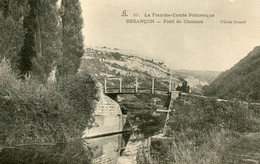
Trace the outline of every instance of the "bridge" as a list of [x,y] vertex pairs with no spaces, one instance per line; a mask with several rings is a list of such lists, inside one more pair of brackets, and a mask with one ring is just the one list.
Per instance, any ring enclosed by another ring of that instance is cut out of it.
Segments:
[[150,93],[153,94],[170,95],[168,94],[172,92],[170,91],[176,91],[176,87],[179,85],[174,81],[169,79],[157,78],[148,78],[128,77],[123,78],[121,77],[106,77],[104,80],[104,93],[108,95],[130,94]]
[[154,94],[167,95],[168,97],[168,101],[166,109],[156,110],[158,111],[166,113],[165,124],[163,130],[164,135],[166,132],[168,121],[169,119],[172,106],[172,101],[178,97],[179,93],[176,89],[178,85],[178,83],[177,82],[170,79],[156,78],[149,78],[127,77],[124,78],[120,77],[106,77],[104,80],[104,93],[110,97],[111,98],[117,101],[117,99],[118,95],[123,94],[136,94],[147,93]]

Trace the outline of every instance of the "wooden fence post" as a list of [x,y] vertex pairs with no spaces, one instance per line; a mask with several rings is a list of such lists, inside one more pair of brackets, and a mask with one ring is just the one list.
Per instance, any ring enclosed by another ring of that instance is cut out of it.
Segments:
[[122,78],[119,79],[120,83],[119,93],[123,92],[122,91]]
[[151,93],[154,94],[154,83],[155,79],[153,77],[152,80],[152,88]]
[[135,81],[135,93],[139,92],[138,91],[138,78],[136,76]]
[[107,93],[107,79],[105,77],[104,84],[104,92]]
[[170,82],[169,80],[169,92],[171,92],[172,84],[171,80]]

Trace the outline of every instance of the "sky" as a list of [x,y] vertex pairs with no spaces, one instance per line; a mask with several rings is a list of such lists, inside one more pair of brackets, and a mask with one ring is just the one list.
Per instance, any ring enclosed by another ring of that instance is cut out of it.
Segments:
[[[164,61],[167,66],[174,69],[224,71],[230,68],[249,53],[256,46],[260,45],[260,0],[163,0],[80,0],[82,7],[84,23],[83,34],[86,47],[103,46],[125,50],[130,50],[136,52],[140,55]],[[144,17],[145,13],[149,14],[153,13],[166,14],[179,13],[214,14],[213,18],[189,17],[160,17]],[[155,19],[155,21],[161,21],[161,23],[148,24],[126,23],[126,19]],[[202,20],[204,24],[189,24],[183,23],[184,20]],[[164,19],[169,20],[174,20],[174,23],[162,23]],[[121,17],[123,10],[126,10],[128,17]],[[247,22],[243,24],[235,24],[235,20]],[[233,21],[233,23],[220,23],[221,20],[229,21]],[[133,17],[133,13],[138,13],[140,17]],[[179,24],[175,23],[178,18],[182,23]]]

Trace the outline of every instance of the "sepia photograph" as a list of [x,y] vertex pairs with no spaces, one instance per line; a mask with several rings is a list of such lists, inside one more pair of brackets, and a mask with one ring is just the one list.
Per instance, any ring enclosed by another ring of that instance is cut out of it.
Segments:
[[254,0],[161,0],[0,0],[0,164],[260,164],[260,12],[260,0]]

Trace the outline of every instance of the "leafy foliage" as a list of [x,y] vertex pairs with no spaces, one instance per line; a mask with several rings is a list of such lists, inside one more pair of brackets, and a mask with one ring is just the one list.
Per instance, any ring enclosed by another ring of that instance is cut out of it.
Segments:
[[[119,102],[123,111],[127,111],[127,116],[133,127],[137,127],[137,130],[140,130],[141,134],[142,132],[145,138],[146,138],[156,134],[157,133],[163,128],[165,121],[165,114],[157,115],[153,114],[158,107],[163,108],[163,106],[169,104],[167,97],[167,96],[148,94],[141,94],[139,95],[134,95],[133,97],[129,98],[129,97],[124,99],[123,101]],[[154,98],[161,99],[161,102],[160,102],[156,104],[152,104],[152,99]]]
[[148,111],[142,111],[140,112],[135,114],[133,118],[130,119],[137,124],[138,129],[143,133],[145,137],[148,137],[153,135],[157,133],[163,128],[165,116],[164,115],[158,116],[154,116]]
[[43,83],[47,80],[50,73],[54,67],[58,66],[59,74],[63,76],[71,74],[76,74],[81,62],[81,58],[84,54],[83,43],[83,38],[81,30],[83,24],[83,20],[81,16],[81,10],[79,0],[75,3],[70,1],[63,0],[60,12],[58,11],[57,0],[22,0],[18,2],[13,0],[8,1],[4,0],[0,2],[0,17],[1,21],[0,26],[4,29],[4,33],[1,34],[0,51],[1,49],[0,60],[4,57],[11,60],[12,65],[15,71],[23,76],[29,74]]
[[60,26],[58,9],[56,4],[57,0],[29,0],[28,2],[29,8],[30,6],[29,13],[23,18],[23,29],[26,30],[21,50],[18,57],[18,67],[22,75],[28,75],[29,73],[42,82],[46,81],[52,69],[55,65],[54,59],[57,61],[61,54],[61,30]]
[[35,48],[37,53],[37,57],[33,60],[34,68],[32,72],[34,76],[35,76],[40,80],[44,82],[46,81],[51,71],[57,64],[62,54],[61,45],[62,47],[61,38],[61,25],[58,9],[56,4],[57,0],[44,0],[40,1],[40,8],[38,8],[37,17],[37,23],[38,25],[37,34],[35,37]]
[[30,78],[26,78],[22,83],[11,71],[11,69],[6,62],[2,62],[0,66],[0,111],[1,113],[0,118],[1,122],[0,127],[0,145],[12,145],[31,142],[29,143],[55,142],[75,140],[80,137],[83,131],[91,122],[91,115],[94,109],[93,102],[97,99],[96,94],[96,82],[90,77],[83,73],[72,76],[70,76],[70,80],[66,79],[61,80],[60,83],[55,84],[43,85]]
[[22,75],[30,74],[28,73],[33,70],[33,63],[32,61],[35,56],[36,58],[35,41],[35,37],[37,33],[38,28],[36,20],[38,10],[40,1],[36,0],[29,0],[28,3],[30,7],[30,10],[28,15],[26,16],[25,17],[23,21],[23,26],[26,31],[27,31],[25,35],[23,45],[19,54],[18,67],[21,72]]
[[114,52],[110,54],[117,60],[120,60],[122,55],[121,54],[117,52]]
[[62,0],[61,4],[61,8],[62,30],[62,51],[63,55],[60,61],[59,60],[58,70],[60,75],[62,76],[66,76],[70,74],[75,74],[79,68],[81,63],[81,57],[82,57],[84,53],[83,38],[82,33],[83,19],[81,16],[81,12],[82,12],[79,0],[72,1],[70,0]]
[[219,102],[215,99],[190,98],[179,98],[173,104],[175,112],[172,114],[170,124],[171,129],[176,132],[182,132],[184,131],[188,133],[190,131],[193,137],[201,133],[209,133],[213,129],[224,129],[239,132],[252,132],[259,131],[260,129],[259,125],[256,120],[256,116],[255,109],[251,109],[252,106],[238,102]]
[[14,71],[18,60],[17,55],[20,51],[21,48],[23,44],[24,36],[26,32],[26,31],[23,27],[23,21],[24,17],[28,14],[28,6],[26,0],[18,0],[20,1],[12,0],[4,0],[0,1],[0,27],[1,31],[0,38],[0,61],[4,58],[8,59],[12,61],[12,67]]

